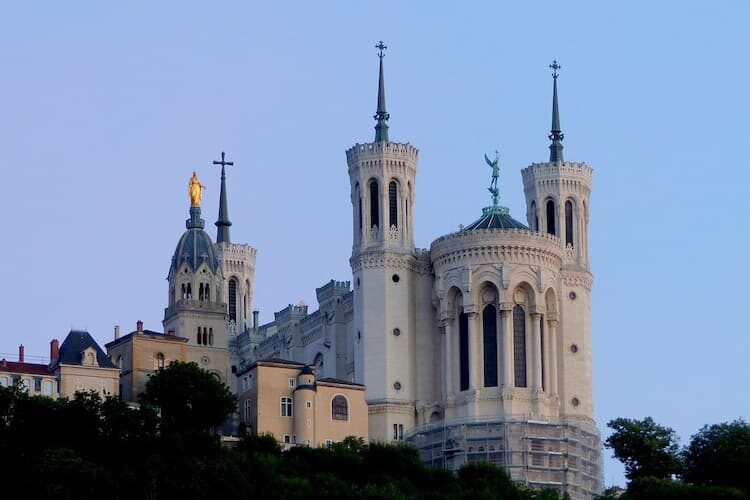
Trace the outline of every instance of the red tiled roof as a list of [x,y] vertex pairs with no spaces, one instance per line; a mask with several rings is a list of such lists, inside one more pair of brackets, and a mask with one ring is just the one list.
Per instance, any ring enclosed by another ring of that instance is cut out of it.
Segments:
[[41,375],[52,375],[53,373],[46,364],[26,363],[8,361],[4,360],[0,360],[0,372],[5,372],[22,374]]

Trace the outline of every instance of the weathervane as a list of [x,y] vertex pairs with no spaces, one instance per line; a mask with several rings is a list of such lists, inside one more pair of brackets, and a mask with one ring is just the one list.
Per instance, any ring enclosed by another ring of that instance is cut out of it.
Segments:
[[387,47],[381,39],[375,46],[378,50],[379,50],[378,55],[381,59],[383,58],[385,54],[384,52],[387,48]]
[[552,75],[555,80],[558,76],[558,70],[562,68],[561,67],[557,62],[556,60],[553,60],[553,62],[549,67],[554,70],[553,71]]
[[492,162],[485,153],[484,157],[486,162],[492,169],[492,178],[490,186],[488,189],[492,196],[493,203],[493,207],[497,207],[499,198],[499,190],[497,186],[499,175],[499,152],[495,149],[495,158]]

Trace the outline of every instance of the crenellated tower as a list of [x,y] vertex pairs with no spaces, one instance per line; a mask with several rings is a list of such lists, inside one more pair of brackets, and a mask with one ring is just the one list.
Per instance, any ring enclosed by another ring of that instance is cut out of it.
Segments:
[[562,248],[562,262],[559,280],[559,294],[556,312],[546,319],[559,327],[559,335],[557,339],[558,364],[563,375],[560,381],[560,414],[591,420],[593,415],[591,376],[591,295],[592,277],[589,264],[588,239],[589,204],[592,182],[592,169],[584,163],[564,161],[557,86],[560,67],[555,60],[551,66],[553,73],[553,95],[550,157],[548,162],[533,164],[523,170],[522,175],[527,206],[527,220],[532,230],[558,237]]
[[412,218],[418,150],[411,145],[390,141],[388,130],[389,115],[386,109],[383,62],[385,46],[381,41],[377,46],[379,59],[379,81],[374,142],[358,144],[346,151],[353,209],[353,244],[350,262],[353,273],[354,317],[352,330],[355,356],[355,382],[366,384],[370,418],[370,437],[382,441],[399,439],[399,430],[410,429],[414,423],[416,384],[414,368],[416,334],[415,285],[419,279],[418,262],[414,246]]
[[222,151],[221,160],[213,161],[214,165],[221,166],[221,177],[220,198],[218,218],[215,224],[217,228],[216,250],[224,275],[223,288],[224,298],[227,305],[227,329],[230,339],[251,327],[254,271],[255,269],[256,249],[247,244],[231,243],[229,229],[232,224],[229,219],[225,168],[235,163],[226,160],[226,155]]

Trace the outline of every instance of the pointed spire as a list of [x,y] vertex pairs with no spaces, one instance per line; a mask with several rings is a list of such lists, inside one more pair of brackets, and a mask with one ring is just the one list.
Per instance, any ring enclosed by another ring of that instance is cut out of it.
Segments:
[[379,82],[377,106],[377,110],[374,118],[377,122],[375,128],[376,132],[375,137],[375,142],[385,141],[389,142],[388,131],[388,125],[389,115],[386,110],[385,96],[384,79],[383,62],[384,52],[387,48],[381,40],[375,47],[379,50],[378,55],[380,60],[379,71]]
[[563,149],[562,140],[564,139],[564,135],[561,130],[558,103],[557,86],[558,70],[562,68],[555,59],[549,67],[553,69],[553,99],[552,120],[551,133],[548,138],[553,142],[549,147],[550,149],[550,162],[563,161]]
[[221,177],[220,200],[218,219],[215,224],[217,227],[217,234],[216,243],[230,243],[230,239],[229,228],[232,224],[229,219],[226,189],[226,183],[225,166],[233,166],[233,162],[229,161],[225,161],[225,153],[221,152],[221,161],[213,161],[213,165],[221,165]]

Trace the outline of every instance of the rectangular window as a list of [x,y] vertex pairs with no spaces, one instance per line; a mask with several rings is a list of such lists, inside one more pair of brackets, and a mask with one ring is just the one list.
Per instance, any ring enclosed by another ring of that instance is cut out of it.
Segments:
[[307,401],[306,404],[306,406],[308,409],[312,408],[312,404],[311,401]]
[[53,393],[54,386],[53,381],[49,380],[45,380],[43,383],[43,395],[47,396],[51,396]]
[[403,440],[403,424],[399,424],[398,427],[398,438],[399,440]]
[[459,360],[460,364],[459,371],[460,390],[464,391],[469,389],[470,376],[469,359],[469,347],[468,316],[465,312],[461,312],[459,319]]
[[34,388],[35,392],[40,392],[42,389],[42,381],[41,377],[34,377]]
[[325,442],[326,447],[331,447],[333,445],[333,441],[330,439],[326,439]]
[[284,434],[283,437],[283,442],[286,444],[291,444],[292,442],[291,436],[289,435]]
[[289,388],[294,388],[296,383],[295,379],[293,378],[289,378],[288,380],[288,384]]
[[9,381],[7,377],[0,377],[0,387],[6,387],[9,385]]
[[398,438],[398,426],[397,424],[393,424],[393,440],[397,440]]
[[288,397],[282,397],[280,401],[280,413],[282,417],[293,417],[293,403],[292,398]]

